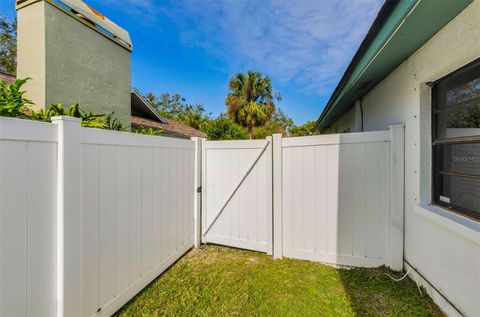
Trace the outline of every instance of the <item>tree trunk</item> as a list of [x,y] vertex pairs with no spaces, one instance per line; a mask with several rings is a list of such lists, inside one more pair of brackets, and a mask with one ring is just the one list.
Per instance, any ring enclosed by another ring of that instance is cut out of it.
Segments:
[[253,128],[252,126],[248,126],[248,130],[249,138],[251,141],[253,137]]

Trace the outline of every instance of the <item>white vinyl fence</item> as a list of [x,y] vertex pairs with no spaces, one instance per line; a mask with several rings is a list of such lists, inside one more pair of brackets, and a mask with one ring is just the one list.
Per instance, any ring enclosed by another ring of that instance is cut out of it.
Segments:
[[403,205],[404,145],[403,126],[392,126],[389,131],[325,135],[282,139],[280,135],[274,135],[274,236],[274,255],[338,264],[368,267],[374,266],[387,265],[395,269],[401,269],[403,264]]
[[79,119],[58,116],[52,124],[0,117],[0,316],[47,316],[70,317],[110,316],[188,250],[202,241],[265,252],[277,258],[288,257],[355,266],[378,266],[384,264],[400,270],[403,264],[404,126],[392,126],[389,131],[289,138],[275,135],[264,140],[230,141],[185,140],[85,128],[81,128]]
[[92,316],[101,308],[101,315],[109,315],[113,313],[193,246],[194,141],[185,140],[93,129],[82,129],[83,210],[82,246],[83,250],[83,308],[84,316]]
[[278,258],[282,256],[338,264],[372,267],[385,264],[396,269],[402,269],[403,244],[403,126],[392,126],[390,131],[284,138],[277,134],[267,140],[235,141],[202,141],[202,188],[202,231],[203,241],[270,253]]
[[15,119],[0,118],[0,316],[56,316],[57,286],[57,144],[57,129],[55,125]]
[[84,128],[76,118],[61,117],[55,120],[54,124],[41,123],[25,120],[0,118],[0,316],[108,316],[113,313],[194,245],[195,141]]

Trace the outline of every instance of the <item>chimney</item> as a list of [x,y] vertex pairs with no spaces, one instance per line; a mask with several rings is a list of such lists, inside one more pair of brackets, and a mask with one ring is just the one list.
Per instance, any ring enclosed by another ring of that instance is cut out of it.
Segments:
[[129,33],[80,0],[16,0],[18,30],[17,78],[32,78],[25,86],[27,97],[35,103],[34,109],[47,109],[51,103],[62,103],[65,107],[78,102],[87,112],[108,113],[115,111],[115,116],[122,120],[125,124],[130,125],[130,87],[131,73],[130,59],[132,47]]

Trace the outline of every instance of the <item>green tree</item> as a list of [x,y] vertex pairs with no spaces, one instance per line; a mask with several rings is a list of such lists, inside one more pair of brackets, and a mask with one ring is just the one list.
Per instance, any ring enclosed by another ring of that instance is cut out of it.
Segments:
[[159,97],[155,96],[150,91],[145,97],[146,99],[159,113],[163,117],[175,120],[178,120],[179,116],[182,112],[184,108],[188,105],[185,98],[178,94],[174,94],[164,93]]
[[209,140],[230,140],[247,139],[248,135],[246,129],[232,122],[227,118],[225,114],[220,114],[216,119],[212,119],[207,121],[202,125],[201,130],[207,134]]
[[12,74],[16,74],[16,66],[17,36],[17,24],[16,20],[10,20],[3,16],[0,16],[0,70]]
[[263,75],[257,71],[249,71],[246,73],[238,73],[231,78],[228,87],[230,92],[228,94],[225,101],[227,108],[227,116],[231,121],[247,128],[250,140],[253,138],[253,128],[265,125],[270,119],[275,110],[274,99],[281,100],[280,94],[274,94],[271,82],[269,77]]
[[293,125],[293,120],[287,115],[278,107],[272,115],[271,119],[263,126],[253,128],[253,139],[262,139],[268,136],[279,133],[286,137],[288,131]]
[[292,136],[307,136],[313,134],[314,132],[313,130],[316,122],[314,121],[308,121],[304,124],[299,126],[294,126],[296,125],[291,126],[289,130],[289,135]]
[[196,129],[200,129],[203,123],[210,119],[208,115],[205,114],[205,110],[202,105],[196,104],[190,104],[186,102],[186,99],[179,94],[174,94],[164,93],[159,98],[150,92],[144,97],[158,112],[163,117],[175,120]]
[[208,120],[209,116],[205,115],[205,109],[200,105],[197,104],[193,105],[187,105],[178,116],[178,121],[179,121],[193,128],[197,129],[201,129],[202,124]]

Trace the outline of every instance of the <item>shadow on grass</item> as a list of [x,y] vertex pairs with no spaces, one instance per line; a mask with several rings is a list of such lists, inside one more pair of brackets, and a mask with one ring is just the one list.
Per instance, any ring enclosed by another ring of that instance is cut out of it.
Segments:
[[386,269],[338,269],[317,263],[291,259],[274,260],[271,256],[256,252],[209,245],[197,250],[191,251],[141,292],[119,311],[115,316],[302,316],[433,316],[443,316],[427,296],[421,298],[415,284],[410,280],[406,279],[398,283],[391,280],[385,275]]
[[400,278],[403,274],[399,272],[394,272],[384,267],[371,269],[360,268],[344,269],[338,270],[338,274],[341,280],[352,309],[356,316],[445,316],[427,294],[423,288],[420,288],[421,294],[414,281],[407,277],[402,280],[397,282],[389,278],[386,273],[396,278]]

